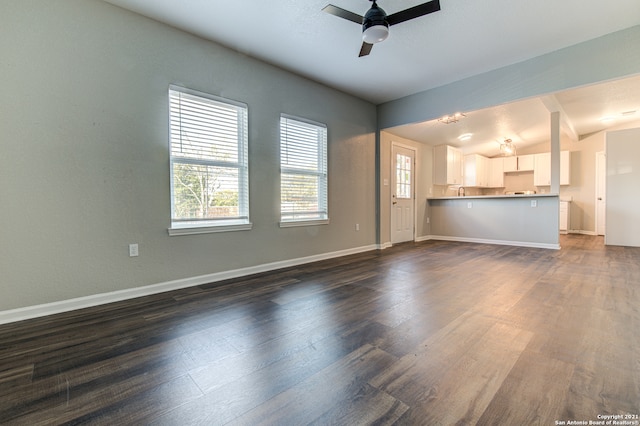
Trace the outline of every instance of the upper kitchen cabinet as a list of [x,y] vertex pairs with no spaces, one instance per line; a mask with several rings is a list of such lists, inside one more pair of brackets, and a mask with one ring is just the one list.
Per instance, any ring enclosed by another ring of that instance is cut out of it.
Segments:
[[456,148],[446,145],[439,145],[434,147],[434,185],[463,185],[463,158],[462,151]]
[[464,172],[463,181],[465,187],[488,187],[489,173],[489,158],[476,154],[472,154],[464,156]]
[[488,186],[491,188],[499,188],[504,187],[504,157],[498,157],[489,159],[489,171]]
[[[549,152],[545,153],[535,154],[534,181],[534,186],[549,186],[551,182],[551,156]],[[570,185],[570,151],[561,151],[560,156],[560,185]]]
[[516,156],[504,157],[504,172],[530,171],[534,171],[534,155],[522,155],[520,156]]
[[476,154],[472,154],[464,156],[464,172],[463,181],[465,187],[499,188],[504,186],[504,157],[493,158],[489,158]]

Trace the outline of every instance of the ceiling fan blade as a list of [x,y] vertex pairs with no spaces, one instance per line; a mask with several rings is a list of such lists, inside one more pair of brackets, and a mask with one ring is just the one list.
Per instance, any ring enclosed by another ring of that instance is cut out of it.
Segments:
[[355,13],[349,11],[336,6],[329,4],[322,9],[323,11],[342,18],[356,23],[362,25],[364,17]]
[[373,46],[374,45],[369,43],[363,42],[359,55],[359,57],[361,57],[369,55],[372,49]]
[[432,0],[432,1],[409,8],[402,11],[397,12],[387,16],[387,21],[390,25],[394,25],[412,19],[432,13],[441,10],[439,0]]

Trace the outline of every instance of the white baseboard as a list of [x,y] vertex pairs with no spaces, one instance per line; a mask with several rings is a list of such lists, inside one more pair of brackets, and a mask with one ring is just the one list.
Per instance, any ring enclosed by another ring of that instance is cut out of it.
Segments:
[[429,237],[425,237],[424,240],[439,240],[448,241],[465,242],[485,244],[503,245],[536,248],[559,250],[561,245],[557,244],[541,243],[529,242],[485,239],[461,237],[430,235]]
[[355,248],[265,264],[233,270],[192,277],[145,286],[99,294],[4,311],[0,311],[0,324],[4,324],[56,314],[86,308],[165,292],[250,275],[333,258],[370,251],[378,249],[378,244]]
[[386,242],[384,243],[378,244],[377,248],[380,250],[386,249],[392,247],[393,244],[390,242]]
[[577,230],[568,230],[567,234],[579,234],[584,235],[597,236],[597,234],[595,231]]

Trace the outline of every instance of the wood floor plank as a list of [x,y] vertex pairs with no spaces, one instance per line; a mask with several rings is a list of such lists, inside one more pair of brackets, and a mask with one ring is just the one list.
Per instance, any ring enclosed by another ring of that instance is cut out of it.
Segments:
[[161,424],[337,424],[449,425],[453,424],[553,424],[557,420],[595,420],[598,414],[640,414],[640,248],[604,246],[602,236],[563,235],[560,250],[437,241],[399,244],[390,248],[336,258],[12,324],[0,325],[0,424]]
[[[496,321],[466,312],[422,342],[410,353],[403,357],[389,368],[381,371],[369,382],[372,386],[389,393],[400,397],[406,393],[419,398],[429,392],[429,386],[416,383],[416,378],[425,377],[434,382],[474,345],[494,325]],[[409,397],[403,400],[408,401]]]
[[0,399],[0,417],[3,421],[14,421],[18,424],[49,424],[67,421],[84,416],[106,406],[119,403],[166,382],[188,374],[179,362],[175,362],[182,349],[176,342],[168,342],[89,365],[85,365],[9,389]]
[[[392,389],[390,393],[412,408],[404,419],[413,424],[441,424],[445,425],[456,424],[475,424],[482,415],[530,340],[533,333],[501,324],[494,324],[491,328],[453,363],[446,367],[438,374],[431,374],[427,380],[424,376],[413,376],[409,378],[413,386]],[[412,391],[420,385],[424,388],[420,393]]]
[[[561,361],[530,351],[524,351],[485,410],[483,414],[477,421],[477,425],[494,425],[498,424],[519,425],[552,424],[556,421],[580,420],[580,418],[566,418],[562,402],[566,399],[570,381],[574,371],[574,365]],[[548,386],[551,382],[555,386]],[[590,420],[597,420],[595,416]]]
[[[388,418],[391,410],[394,415],[403,413],[404,406],[388,395],[368,387],[366,381],[379,370],[394,362],[396,358],[369,345],[365,345],[303,381],[295,385],[235,420],[229,424],[238,425],[308,424],[323,418],[325,422],[337,415],[332,410],[339,405],[341,410],[337,417],[346,418],[359,415],[358,407],[351,404],[337,404],[347,398],[348,400],[365,398],[369,403],[365,404],[374,420],[381,418]],[[375,401],[383,401],[380,406],[371,405]],[[331,389],[326,389],[326,383],[332,383]]]

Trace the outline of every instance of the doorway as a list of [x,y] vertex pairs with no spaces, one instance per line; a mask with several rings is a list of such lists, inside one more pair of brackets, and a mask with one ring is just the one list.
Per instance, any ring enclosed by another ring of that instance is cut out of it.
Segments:
[[392,145],[392,163],[391,212],[391,242],[392,244],[414,240],[415,218],[415,161],[416,153],[414,149],[394,143]]
[[606,154],[603,152],[596,152],[596,186],[595,184],[596,192],[596,211],[595,217],[596,227],[595,225],[597,235],[605,235],[606,213]]

